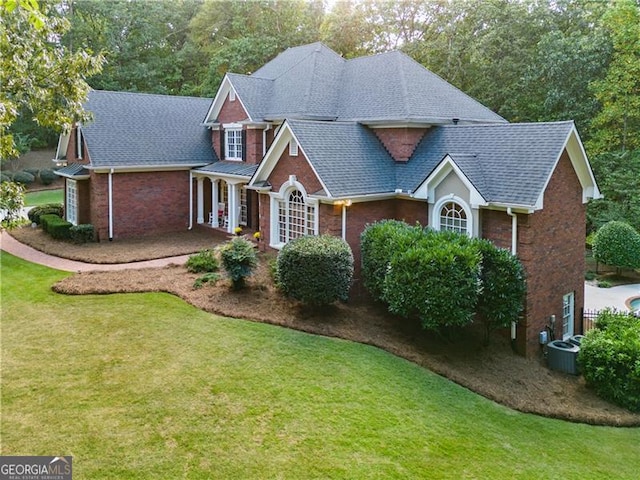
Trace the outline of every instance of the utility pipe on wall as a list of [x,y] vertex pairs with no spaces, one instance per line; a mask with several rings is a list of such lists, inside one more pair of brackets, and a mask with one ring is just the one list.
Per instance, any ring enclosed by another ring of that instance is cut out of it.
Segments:
[[109,241],[113,241],[113,190],[112,186],[113,182],[113,175],[115,169],[111,168],[108,175],[108,212],[109,234]]
[[189,223],[188,230],[191,230],[193,227],[193,177],[191,170],[189,173]]

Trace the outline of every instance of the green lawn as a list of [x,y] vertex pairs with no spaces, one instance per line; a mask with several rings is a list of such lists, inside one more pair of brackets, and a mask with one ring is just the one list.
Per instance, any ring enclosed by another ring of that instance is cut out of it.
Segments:
[[29,192],[25,193],[25,206],[35,206],[50,203],[63,203],[64,199],[63,189],[56,189],[52,190],[48,190]]
[[198,310],[167,294],[128,294],[72,297],[54,294],[48,287],[67,274],[30,264],[2,252],[2,455],[74,455],[74,479],[182,478],[251,479],[281,478],[410,479],[468,479],[561,478],[565,479],[638,478],[640,429],[618,429],[580,425],[518,413],[493,403],[423,369],[373,347],[296,332],[272,326],[217,317]]

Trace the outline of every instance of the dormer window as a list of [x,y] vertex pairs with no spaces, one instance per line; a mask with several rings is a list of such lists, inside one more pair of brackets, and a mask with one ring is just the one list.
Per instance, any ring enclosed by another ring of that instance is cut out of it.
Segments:
[[243,133],[242,126],[237,124],[231,124],[229,125],[224,125],[224,142],[225,160],[243,160]]

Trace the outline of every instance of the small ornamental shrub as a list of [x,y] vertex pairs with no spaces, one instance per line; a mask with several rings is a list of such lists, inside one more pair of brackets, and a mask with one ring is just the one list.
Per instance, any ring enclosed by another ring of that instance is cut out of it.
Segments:
[[402,249],[407,248],[421,238],[423,233],[422,227],[409,225],[404,222],[395,220],[384,220],[367,226],[360,236],[362,276],[364,285],[374,299],[381,300],[383,295],[384,281],[387,272],[393,255]]
[[220,247],[221,259],[222,265],[231,281],[234,289],[242,289],[245,285],[245,279],[252,274],[258,263],[257,254],[252,242],[242,237],[236,237],[231,240]]
[[73,225],[71,223],[66,221],[57,215],[51,214],[41,215],[40,219],[43,230],[55,239],[65,240],[70,238],[70,229]]
[[39,169],[37,168],[25,168],[24,171],[33,175],[35,181],[36,179],[37,181],[39,173]]
[[606,311],[597,316],[595,329],[589,331],[582,340],[578,360],[587,385],[595,391],[597,395],[635,412],[640,412],[640,320],[628,314]]
[[93,242],[95,238],[95,230],[93,224],[80,224],[78,225],[73,225],[69,230],[70,239],[75,243],[80,244],[86,243]]
[[13,174],[13,181],[20,184],[27,185],[32,183],[35,181],[35,177],[31,173],[24,171],[18,171]]
[[49,185],[53,183],[57,178],[59,178],[54,172],[52,169],[42,169],[39,173],[40,180],[43,185]]
[[457,242],[448,240],[447,236],[431,233],[426,235],[424,243],[400,252],[392,258],[389,270],[384,281],[384,300],[388,303],[390,311],[406,318],[416,317],[420,319],[423,328],[437,330],[444,328],[465,326],[472,322],[480,289],[480,252],[471,242],[464,240]]
[[347,243],[340,238],[329,235],[304,236],[287,243],[280,252],[277,258],[277,270],[278,286],[285,295],[309,305],[327,305],[339,300],[347,300],[353,276],[354,266],[354,259],[351,249]]
[[41,224],[40,218],[42,215],[49,214],[53,214],[62,217],[63,215],[63,204],[49,203],[51,204],[45,204],[38,206],[33,207],[27,214],[30,221],[39,225]]
[[633,269],[640,268],[640,234],[632,227],[626,223],[618,221],[613,221],[606,224],[599,229],[596,234],[593,241],[593,256],[598,262],[621,269]]
[[25,187],[20,184],[12,182],[2,182],[0,185],[0,225],[5,228],[11,229],[19,225],[22,221],[22,209],[24,206],[24,195]]
[[499,248],[487,240],[475,240],[482,256],[480,278],[482,286],[482,290],[478,299],[477,311],[485,325],[486,337],[485,341],[489,340],[490,331],[500,328],[510,327],[511,322],[517,322],[523,310],[526,292],[525,271],[519,259],[507,250]]
[[201,273],[214,272],[219,270],[219,262],[213,250],[205,249],[189,257],[186,263],[187,270],[192,273]]
[[219,272],[209,272],[199,277],[194,281],[193,288],[198,289],[202,288],[206,283],[210,283],[215,284],[220,278]]
[[12,180],[12,176],[11,175],[4,172],[3,171],[0,175],[0,183],[9,182],[13,181]]

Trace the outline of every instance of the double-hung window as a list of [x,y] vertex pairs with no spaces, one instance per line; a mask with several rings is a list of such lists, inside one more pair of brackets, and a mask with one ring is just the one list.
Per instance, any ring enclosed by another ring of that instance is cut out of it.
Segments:
[[66,182],[66,220],[72,224],[77,226],[77,210],[78,206],[77,191],[77,184],[75,180],[67,179]]
[[242,128],[233,126],[234,127],[225,128],[224,132],[225,150],[225,159],[230,160],[242,160],[243,156],[242,147]]

